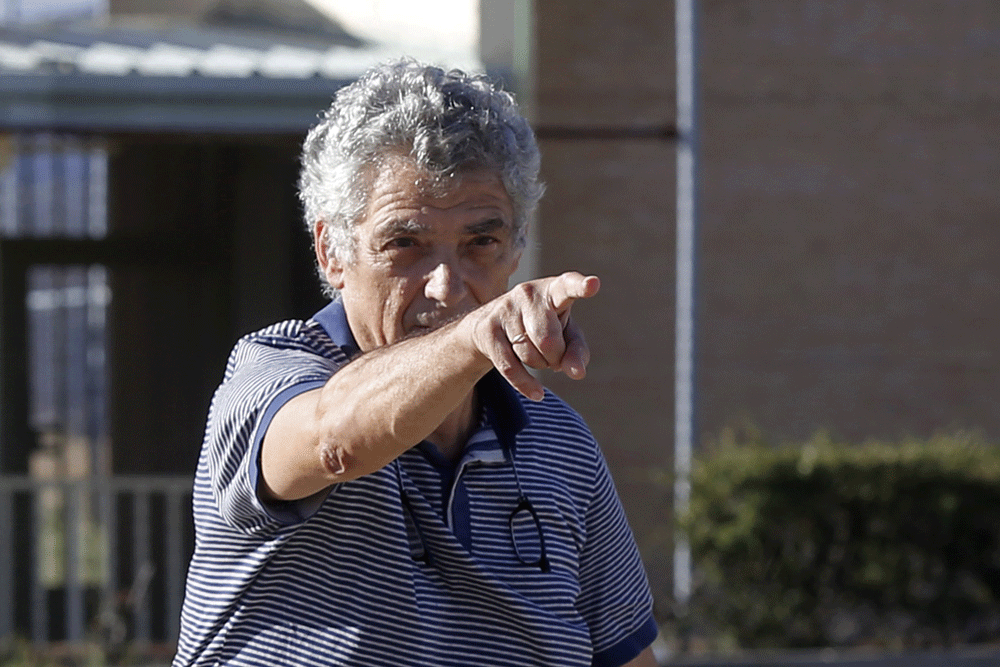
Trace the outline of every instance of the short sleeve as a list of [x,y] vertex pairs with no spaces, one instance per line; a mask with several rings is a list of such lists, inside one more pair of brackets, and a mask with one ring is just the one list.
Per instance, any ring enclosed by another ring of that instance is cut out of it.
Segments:
[[579,608],[590,629],[594,651],[593,665],[612,667],[627,663],[653,642],[658,631],[652,612],[652,598],[642,562],[603,455],[596,449],[594,492],[585,516],[586,538],[580,557],[580,587]]
[[292,503],[266,507],[257,494],[260,445],[272,418],[279,408],[299,394],[322,386],[343,363],[305,350],[274,347],[258,341],[244,340],[239,343],[231,356],[226,377],[214,396],[209,414],[202,454],[202,459],[219,515],[227,524],[244,533],[254,533],[266,528],[297,522],[306,517],[303,509]]

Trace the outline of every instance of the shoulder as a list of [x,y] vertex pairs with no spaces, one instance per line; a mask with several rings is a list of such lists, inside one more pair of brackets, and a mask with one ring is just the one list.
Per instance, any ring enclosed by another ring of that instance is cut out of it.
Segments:
[[528,418],[528,424],[517,436],[517,457],[524,461],[529,459],[551,472],[556,471],[560,475],[573,475],[585,480],[590,484],[603,464],[603,456],[594,436],[580,414],[555,394],[546,389],[545,399],[537,403],[522,397],[522,404]]
[[210,408],[207,435],[212,435],[214,426],[225,425],[227,432],[232,424],[241,424],[246,429],[256,424],[263,411],[279,397],[325,382],[348,361],[344,351],[331,340],[322,327],[313,321],[289,320],[272,325],[244,336],[237,342],[230,354],[223,379],[216,391]]
[[237,342],[229,358],[226,371],[227,378],[243,367],[264,362],[274,364],[284,359],[291,364],[311,357],[328,360],[336,366],[346,363],[347,357],[341,348],[333,342],[321,326],[313,320],[287,320],[245,335]]
[[221,387],[233,386],[242,387],[246,382],[285,385],[327,379],[349,360],[344,350],[331,339],[322,326],[313,320],[287,320],[245,335],[235,345],[228,359]]
[[[210,508],[207,515],[218,516],[228,525],[249,533],[274,524],[256,494],[259,448],[267,427],[277,410],[294,396],[323,385],[347,360],[343,350],[333,342],[320,325],[312,321],[288,320],[246,335],[237,342],[229,358],[224,378],[213,397],[209,409],[196,484],[203,484],[208,502],[198,506]],[[205,519],[199,519],[199,525],[209,525]]]
[[537,402],[521,397],[520,398],[529,422],[523,434],[547,441],[555,441],[565,444],[567,439],[587,449],[593,449],[596,445],[593,435],[581,415],[556,394],[546,388],[544,400]]

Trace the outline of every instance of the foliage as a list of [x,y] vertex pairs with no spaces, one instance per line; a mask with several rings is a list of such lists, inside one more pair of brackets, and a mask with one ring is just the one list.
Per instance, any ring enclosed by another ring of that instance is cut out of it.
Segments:
[[693,474],[690,510],[684,522],[696,568],[696,589],[687,613],[689,623],[703,632],[744,648],[878,645],[898,649],[992,640],[1000,638],[1000,451],[977,438],[963,434],[893,444],[872,442],[858,447],[835,442],[821,434],[801,447],[770,447],[763,443],[729,444],[698,460]]

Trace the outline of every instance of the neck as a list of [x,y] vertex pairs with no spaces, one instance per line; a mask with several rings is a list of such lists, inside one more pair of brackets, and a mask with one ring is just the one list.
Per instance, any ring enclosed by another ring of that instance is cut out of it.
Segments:
[[453,462],[458,460],[476,424],[478,413],[477,407],[478,403],[475,392],[471,392],[454,411],[428,436],[427,440],[436,446],[445,458]]

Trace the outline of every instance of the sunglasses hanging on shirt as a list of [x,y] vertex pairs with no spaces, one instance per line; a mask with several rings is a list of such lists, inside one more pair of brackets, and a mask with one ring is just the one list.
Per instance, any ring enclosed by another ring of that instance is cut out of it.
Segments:
[[[516,468],[511,460],[511,466],[518,492],[518,502],[508,518],[511,540],[515,556],[520,563],[533,567],[539,567],[542,573],[550,572],[550,564],[547,555],[543,528],[539,517],[532,503],[524,493],[520,483]],[[398,458],[394,463],[399,489],[401,505],[407,518],[406,523],[407,535],[413,560],[427,564],[432,563],[432,557],[427,547],[427,542],[421,529],[408,494],[403,485],[400,466]]]

